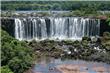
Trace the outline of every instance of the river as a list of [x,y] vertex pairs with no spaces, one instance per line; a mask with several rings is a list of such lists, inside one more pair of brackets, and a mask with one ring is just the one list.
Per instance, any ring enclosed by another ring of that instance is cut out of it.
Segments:
[[39,60],[38,60],[32,70],[33,70],[34,73],[110,73],[110,65],[105,63],[99,62],[93,62],[81,60],[65,60],[50,58],[43,58]]

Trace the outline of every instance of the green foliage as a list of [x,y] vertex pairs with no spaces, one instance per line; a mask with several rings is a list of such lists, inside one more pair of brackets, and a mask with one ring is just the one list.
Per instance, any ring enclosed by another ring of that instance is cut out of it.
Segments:
[[1,69],[1,73],[13,73],[8,66],[2,66]]
[[84,16],[85,12],[84,11],[76,10],[71,13],[77,16]]
[[108,18],[107,20],[109,27],[110,25],[110,18]]
[[103,45],[103,47],[104,45],[109,52],[110,50],[110,33],[108,32],[104,32],[103,35],[102,39],[101,40],[101,41]]
[[103,37],[110,37],[110,33],[108,32],[104,32],[103,35]]
[[73,42],[75,43],[73,44],[75,47],[79,47],[80,46],[80,42],[77,40]]
[[8,65],[11,70],[15,73],[22,73],[26,70],[30,68],[28,67],[31,67],[33,59],[33,52],[31,48],[30,49],[26,42],[20,41],[17,40],[12,37],[6,32],[2,30],[1,31],[1,37],[2,35],[1,40],[1,46],[2,44],[1,49],[1,64],[2,66],[7,65]]
[[73,45],[75,43],[73,41],[69,40],[63,40],[62,43],[64,43],[66,45]]
[[[21,73],[30,68],[32,59],[29,58],[31,57],[27,55],[26,57],[25,55],[25,57],[21,59],[22,58],[15,57],[10,60],[8,64],[11,69],[15,72],[17,73]],[[21,55],[21,57],[22,57],[22,56]]]
[[[62,1],[64,2],[60,1],[48,1],[50,2],[44,1],[2,1],[1,4],[1,10],[8,11],[6,12],[1,12],[1,16],[5,16],[12,17],[10,16],[15,16],[17,15],[12,13],[14,12],[12,11],[17,11],[21,10],[26,11],[27,9],[27,11],[31,10],[44,11],[59,10],[64,11],[70,11],[70,12],[58,15],[59,16],[87,16],[94,17],[103,15],[108,16],[110,16],[110,14],[109,13],[105,13],[103,14],[100,12],[97,11],[108,11],[110,10],[109,6],[110,8],[110,2],[106,1],[107,2],[103,1],[90,1],[92,2],[86,1],[85,2],[79,1]],[[40,12],[42,13],[35,13],[29,14],[32,16],[50,16],[50,14],[45,12]],[[26,14],[20,14],[18,15],[16,16],[26,16]]]
[[88,41],[87,40],[83,40],[82,43],[82,45],[85,46],[83,47],[88,46]]
[[[57,15],[60,16],[87,16],[94,17],[103,15],[106,16],[110,16],[110,14],[109,13],[105,13],[103,14],[100,12],[97,11],[108,11],[110,10],[109,6],[110,8],[110,2],[106,1],[107,2],[99,1],[94,1],[96,2],[92,1],[91,2],[87,1],[84,2],[80,1],[62,1],[64,2],[60,1],[48,1],[50,2],[44,1],[18,1],[20,2],[16,1],[2,1],[1,6],[1,10],[8,11],[6,12],[1,12],[1,16],[9,16],[7,17],[16,16],[26,16],[26,14],[21,14],[17,15],[13,13],[13,11],[17,11],[21,10],[26,11],[27,9],[27,11],[31,10],[44,11],[59,10],[64,11],[70,11],[70,12],[62,14]],[[29,14],[32,16],[50,16],[50,14],[45,12],[40,12],[42,13],[35,13]]]
[[91,38],[86,36],[84,37],[82,37],[82,41],[86,40],[87,41],[91,41]]
[[83,2],[84,1],[62,1],[64,2],[60,1],[47,1],[49,2],[45,1],[2,1],[1,4],[1,9],[4,10],[9,10],[7,11],[12,10],[78,10],[82,8],[87,8],[88,6],[88,10],[90,6],[92,8],[91,11],[86,11],[88,12],[92,12],[98,8],[98,10],[110,10],[109,8],[110,6],[110,2],[106,1],[107,2],[103,1],[90,1],[92,2],[87,1]]

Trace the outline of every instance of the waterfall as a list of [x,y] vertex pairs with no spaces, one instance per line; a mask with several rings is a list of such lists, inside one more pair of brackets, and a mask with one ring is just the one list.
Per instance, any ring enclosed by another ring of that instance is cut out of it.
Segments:
[[38,40],[49,39],[60,39],[58,40],[67,39],[80,39],[85,36],[89,36],[90,37],[94,36],[98,36],[100,32],[100,20],[98,19],[94,19],[79,17],[45,17],[47,18],[43,17],[36,17],[34,18],[15,18],[15,38],[21,40],[30,40],[34,39]]

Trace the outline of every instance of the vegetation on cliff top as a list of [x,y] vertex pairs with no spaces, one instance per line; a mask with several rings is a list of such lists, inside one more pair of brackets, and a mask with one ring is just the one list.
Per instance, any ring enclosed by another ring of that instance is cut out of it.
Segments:
[[[50,11],[50,12],[55,10],[58,11],[70,11],[70,12],[58,14],[57,16],[84,16],[95,17],[102,18],[106,18],[110,17],[110,13],[104,13],[104,14],[101,12],[99,11],[108,11],[110,10],[109,6],[110,8],[110,2],[108,1],[90,1],[92,2],[86,1],[85,2],[79,1],[62,1],[64,2],[60,1],[48,1],[50,2],[44,1],[11,1],[7,2],[9,1],[5,2],[7,1],[2,1],[1,6],[1,10],[7,11],[6,13],[2,12],[1,16],[8,16],[8,17],[12,16],[10,17],[19,16],[17,17],[22,16],[29,16],[27,15],[32,16],[53,16],[50,13],[44,12],[43,11]],[[39,12],[34,12],[30,14],[22,13],[20,15],[20,13],[16,15],[17,14],[13,14],[14,11],[28,11],[26,10],[31,11],[41,11],[43,12],[37,13]]]
[[23,11],[28,10],[78,10],[82,8],[87,8],[91,7],[95,10],[97,7],[97,10],[110,10],[109,6],[110,8],[110,2],[108,1],[2,1],[1,4],[1,8],[2,10],[6,10],[10,11],[11,9],[11,11],[16,10],[25,10]]

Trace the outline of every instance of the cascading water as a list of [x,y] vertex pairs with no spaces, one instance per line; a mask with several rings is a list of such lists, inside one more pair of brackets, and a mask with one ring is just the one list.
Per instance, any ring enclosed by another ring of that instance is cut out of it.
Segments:
[[84,36],[88,36],[92,37],[93,36],[97,36],[99,35],[100,27],[100,20],[98,19],[83,18],[81,17],[53,17],[43,18],[38,17],[34,18],[15,18],[15,38],[21,40],[30,40],[34,39],[38,40],[47,39],[61,39],[59,40],[64,39],[78,39],[83,37]]

